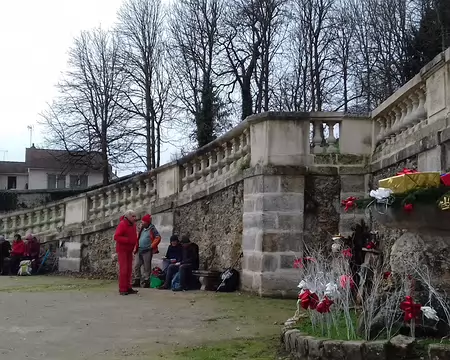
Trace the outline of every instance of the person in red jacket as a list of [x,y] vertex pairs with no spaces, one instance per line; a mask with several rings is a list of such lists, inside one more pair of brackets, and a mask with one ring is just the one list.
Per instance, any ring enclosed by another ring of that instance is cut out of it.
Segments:
[[136,225],[136,213],[132,210],[127,210],[120,220],[120,222],[114,234],[114,239],[116,242],[116,251],[118,256],[119,270],[119,291],[120,295],[136,294],[138,292],[131,287],[133,260],[133,254],[134,250],[138,245],[138,241]]
[[17,273],[19,269],[20,263],[25,258],[26,246],[25,242],[24,242],[19,234],[15,234],[10,255],[10,273],[14,274],[18,274]]

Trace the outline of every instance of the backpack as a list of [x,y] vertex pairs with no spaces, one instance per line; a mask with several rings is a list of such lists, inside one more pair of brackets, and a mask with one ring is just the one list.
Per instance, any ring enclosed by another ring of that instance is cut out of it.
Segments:
[[237,290],[239,286],[239,272],[235,269],[230,268],[226,270],[221,274],[221,278],[222,282],[218,287],[216,291],[221,292],[233,292]]
[[20,262],[20,265],[18,273],[19,276],[27,276],[31,275],[32,268],[31,267],[31,261],[29,260],[25,260]]
[[178,271],[175,275],[172,280],[171,287],[172,290],[175,291],[180,289],[181,288],[180,279],[180,272]]

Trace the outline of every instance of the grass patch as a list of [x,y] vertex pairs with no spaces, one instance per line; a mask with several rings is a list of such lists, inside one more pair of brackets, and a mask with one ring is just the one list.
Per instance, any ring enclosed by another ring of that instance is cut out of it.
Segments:
[[[325,338],[335,340],[362,340],[362,338],[358,337],[351,339],[348,338],[347,330],[347,326],[345,318],[344,313],[341,312],[337,313],[332,313],[333,319],[330,329],[329,327],[328,329],[326,324],[322,325],[317,323],[314,327],[312,324],[309,317],[304,318],[302,319],[298,328],[300,331],[311,336],[321,338]],[[358,319],[358,315],[355,311],[350,312],[351,322],[356,332],[357,329]]]
[[[279,337],[271,337],[269,338],[240,339],[221,341],[223,342],[203,346],[175,351],[170,359],[177,360],[228,360],[232,359],[237,360],[245,360],[249,359],[258,360],[272,360],[281,356],[278,352],[279,344]],[[159,355],[163,358],[167,358],[165,355]]]
[[29,276],[31,277],[16,277],[4,278],[2,283],[0,279],[0,292],[46,292],[69,291],[79,291],[90,290],[88,291],[103,290],[111,285],[115,282],[109,281],[65,278]]

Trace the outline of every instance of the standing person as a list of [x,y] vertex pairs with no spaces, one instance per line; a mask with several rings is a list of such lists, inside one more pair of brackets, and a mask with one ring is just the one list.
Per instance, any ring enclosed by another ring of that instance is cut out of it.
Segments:
[[10,257],[11,245],[9,241],[7,241],[3,235],[0,235],[0,275],[8,275],[8,270],[6,269],[5,271],[6,266],[5,265],[5,259]]
[[[135,250],[135,264],[133,286],[141,286],[145,288],[150,288],[150,277],[153,254],[159,253],[158,246],[161,241],[161,237],[157,229],[152,223],[152,219],[151,215],[147,214],[142,217],[142,226],[138,236],[139,240],[138,245]],[[143,279],[141,283],[141,267],[144,269],[142,273]]]
[[170,244],[167,250],[166,255],[163,259],[163,271],[165,272],[168,268],[170,264],[182,263],[181,262],[182,258],[182,254],[183,248],[181,244],[177,235],[172,235],[170,239]]
[[138,240],[136,226],[136,213],[132,210],[127,210],[120,220],[120,222],[114,234],[114,239],[116,242],[116,251],[118,256],[119,270],[119,291],[120,295],[136,294],[138,291],[134,290],[131,286],[133,254],[134,249],[138,246]]

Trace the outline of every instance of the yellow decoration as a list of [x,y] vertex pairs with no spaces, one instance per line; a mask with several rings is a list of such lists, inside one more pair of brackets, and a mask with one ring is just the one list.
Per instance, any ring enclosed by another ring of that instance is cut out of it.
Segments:
[[447,194],[443,196],[440,200],[438,204],[438,207],[441,209],[439,210],[447,211],[445,210],[450,210],[450,195],[448,192]]
[[440,172],[419,172],[417,173],[407,174],[390,177],[385,179],[379,180],[379,187],[384,188],[391,189],[394,194],[399,194],[407,192],[415,189],[422,188],[431,188],[440,186]]

